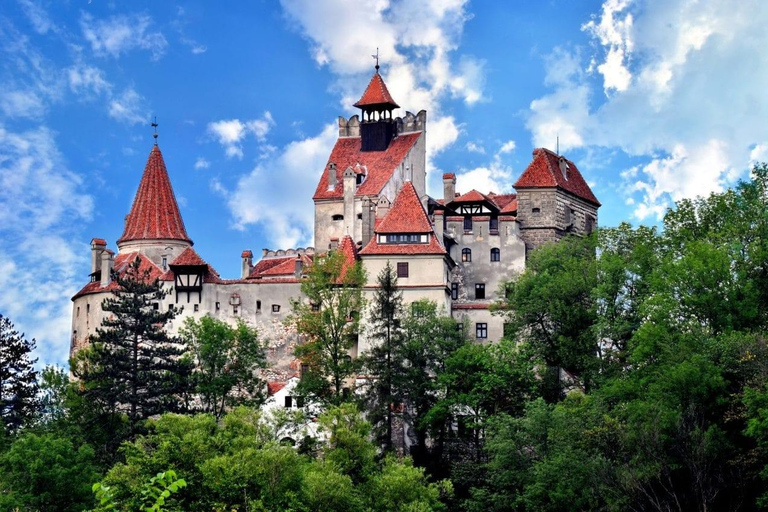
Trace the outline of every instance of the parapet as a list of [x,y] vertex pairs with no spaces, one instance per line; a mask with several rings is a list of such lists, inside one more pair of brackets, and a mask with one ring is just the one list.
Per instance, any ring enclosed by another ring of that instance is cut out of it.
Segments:
[[[396,133],[400,134],[423,131],[426,129],[427,113],[424,109],[415,114],[407,111],[404,116],[394,118],[393,120],[397,128]],[[360,120],[357,114],[347,119],[341,116],[338,118],[339,130],[339,137],[360,137]]]
[[268,249],[262,249],[262,258],[270,258],[283,257],[295,255],[314,255],[315,251],[314,247],[309,247],[303,248],[299,248],[281,249],[276,250]]

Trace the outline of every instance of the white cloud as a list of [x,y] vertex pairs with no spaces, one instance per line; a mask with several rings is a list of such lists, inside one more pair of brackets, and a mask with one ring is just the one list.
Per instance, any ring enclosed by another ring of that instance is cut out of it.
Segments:
[[210,162],[203,157],[198,157],[194,165],[194,169],[197,170],[204,169],[208,169],[210,166]]
[[243,230],[256,223],[265,231],[270,242],[281,248],[310,245],[313,237],[313,210],[307,207],[315,190],[318,174],[323,169],[338,134],[338,127],[334,124],[329,124],[316,136],[293,142],[282,148],[277,155],[270,160],[269,165],[259,163],[250,173],[240,177],[233,191],[228,190],[217,180],[211,181],[211,187],[225,198],[234,221],[234,228]]
[[148,118],[147,110],[144,104],[144,98],[137,93],[134,89],[128,88],[120,95],[110,100],[108,110],[109,116],[119,121],[127,123],[132,125],[146,122]]
[[81,64],[79,65],[70,67],[65,70],[70,89],[75,93],[92,93],[97,94],[110,93],[112,86],[106,79],[102,70],[98,68]]
[[467,151],[481,154],[485,154],[485,150],[483,146],[475,142],[471,141],[466,144],[465,148]]
[[590,37],[595,51],[586,70],[601,73],[604,95],[593,94],[591,78],[580,69],[582,60],[579,50],[556,49],[546,62],[551,92],[532,101],[527,124],[535,144],[551,147],[559,134],[561,150],[577,148],[619,150],[641,161],[635,176],[624,175],[624,191],[634,199],[636,218],[659,216],[674,200],[720,190],[744,174],[756,148],[766,143],[765,121],[768,117],[768,99],[763,88],[768,81],[768,62],[762,56],[768,44],[768,34],[761,20],[768,19],[768,4],[760,0],[745,0],[736,9],[729,0],[691,2],[684,0],[649,0],[640,4],[639,0],[606,0],[599,15],[582,27]]
[[25,14],[32,24],[33,27],[38,34],[46,34],[49,30],[56,29],[55,25],[51,21],[46,11],[36,2],[32,0],[18,0]]
[[158,31],[151,31],[152,18],[145,14],[119,15],[103,20],[94,19],[90,14],[84,13],[81,18],[80,23],[83,35],[96,55],[117,57],[134,49],[150,51],[152,60],[157,60],[162,57],[168,44],[162,33]]
[[514,151],[516,147],[516,144],[514,140],[510,140],[502,144],[502,145],[498,151],[498,154],[504,154],[509,153]]
[[234,157],[243,158],[242,142],[249,133],[253,134],[257,141],[261,143],[265,142],[266,136],[275,124],[273,117],[269,111],[265,111],[263,115],[260,119],[241,121],[237,119],[223,120],[209,123],[207,127],[208,133],[215,137],[222,146],[224,146],[227,157]]
[[3,91],[0,95],[0,108],[7,117],[31,118],[38,118],[42,116],[45,111],[45,104],[38,94],[31,90],[12,90],[10,91]]
[[65,363],[68,356],[71,321],[71,297],[83,282],[83,277],[77,272],[87,266],[88,245],[72,242],[80,238],[77,227],[90,219],[93,206],[92,197],[82,192],[82,178],[77,174],[68,170],[58,150],[52,133],[44,127],[22,133],[14,133],[0,126],[0,239],[4,240],[0,248],[0,308],[29,338],[37,338],[41,363]]
[[478,167],[470,170],[463,169],[456,173],[456,191],[463,194],[475,188],[482,193],[496,192],[494,193],[503,193],[511,190],[513,175],[511,168],[502,165],[495,159],[490,165]]

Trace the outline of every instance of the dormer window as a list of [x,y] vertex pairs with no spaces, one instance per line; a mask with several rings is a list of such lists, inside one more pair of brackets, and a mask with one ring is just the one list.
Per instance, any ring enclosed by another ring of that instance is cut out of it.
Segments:
[[568,162],[562,157],[560,157],[558,163],[561,172],[564,178],[564,179],[568,180],[568,176],[569,166]]
[[422,243],[422,235],[416,234],[387,234],[386,237],[386,243]]
[[366,175],[362,173],[358,173],[356,176],[356,185],[359,186],[365,181]]

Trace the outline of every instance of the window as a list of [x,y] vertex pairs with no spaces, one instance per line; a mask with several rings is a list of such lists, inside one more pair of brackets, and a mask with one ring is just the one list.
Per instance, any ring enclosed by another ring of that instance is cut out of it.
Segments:
[[470,231],[472,231],[472,217],[468,216],[464,216],[463,228],[465,232]]
[[262,304],[260,300],[257,300],[256,303],[256,308],[257,312],[260,312],[261,310]]
[[459,322],[457,323],[456,324],[456,329],[458,332],[462,332],[464,328],[463,323]]
[[280,305],[276,304],[273,304],[272,307],[272,312],[275,313],[279,313],[280,311]]
[[459,289],[459,284],[457,283],[451,283],[451,298],[452,300],[456,300],[458,299]]
[[340,221],[344,219],[344,216],[340,214],[335,214],[337,215],[333,215],[332,218],[333,221]]
[[489,223],[489,229],[493,234],[493,232],[498,233],[498,218],[496,217],[491,217]]
[[405,278],[409,277],[409,266],[408,262],[398,262],[397,265],[397,277],[400,278]]
[[476,338],[481,339],[486,339],[487,337],[487,323],[476,323]]
[[316,312],[320,310],[320,306],[319,303],[312,302],[311,305],[311,310],[314,312]]
[[287,408],[291,408],[293,404],[292,396],[289,395],[285,397],[284,403],[284,407]]
[[475,286],[475,298],[478,299],[485,299],[485,284],[483,283],[476,283]]
[[417,243],[421,242],[420,235],[416,234],[397,234],[393,235],[387,235],[386,238],[387,243]]
[[490,252],[490,261],[493,262],[499,262],[500,260],[500,252],[499,248],[492,248]]
[[173,311],[174,307],[173,308],[173,304],[169,304],[168,306],[168,310],[171,311]]
[[194,308],[193,306],[194,312],[199,312],[199,304],[194,304]]
[[159,309],[159,304],[160,303],[157,302],[153,303],[153,309],[156,311],[160,310]]
[[89,314],[90,312],[90,304],[87,304],[86,307],[86,314]]
[[296,407],[301,408],[304,406],[304,397],[302,396],[297,396],[295,401],[296,403]]
[[76,313],[76,317],[79,317],[80,311],[80,307],[77,307]]
[[357,218],[358,220],[362,220],[362,213],[358,213],[360,214],[357,214]]
[[464,262],[471,262],[471,251],[469,248],[466,248],[462,249],[462,254],[461,261]]
[[220,310],[220,302],[217,301],[215,304],[215,308],[217,311]]
[[233,306],[233,314],[237,315],[238,313],[238,308],[237,306]]
[[309,365],[305,363],[302,363],[300,367],[300,374],[301,376],[306,375],[309,371]]
[[540,208],[536,207],[535,207],[533,208],[532,209],[532,213],[536,214],[540,213]]
[[163,256],[162,259],[162,268],[165,270],[167,270],[167,257]]

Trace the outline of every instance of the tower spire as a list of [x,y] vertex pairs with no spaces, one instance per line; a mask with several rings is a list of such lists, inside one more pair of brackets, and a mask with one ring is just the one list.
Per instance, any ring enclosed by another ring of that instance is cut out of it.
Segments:
[[379,63],[379,48],[377,47],[375,55],[372,55],[372,58],[374,58],[376,62],[375,67],[376,73],[378,73],[380,68]]

